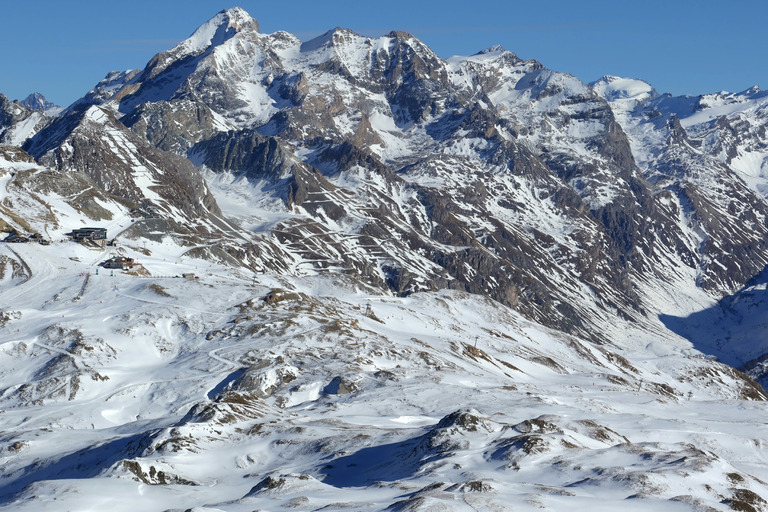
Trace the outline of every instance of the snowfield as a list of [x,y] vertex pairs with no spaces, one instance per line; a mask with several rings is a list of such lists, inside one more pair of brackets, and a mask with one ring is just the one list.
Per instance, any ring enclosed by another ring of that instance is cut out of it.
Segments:
[[[761,438],[768,415],[762,394],[731,370],[683,347],[660,354],[622,350],[631,328],[619,325],[598,345],[550,331],[489,300],[455,292],[425,293],[403,298],[375,295],[336,275],[301,278],[265,274],[258,275],[188,257],[171,241],[134,245],[129,240],[114,251],[137,258],[150,276],[134,275],[97,267],[110,253],[73,244],[0,246],[6,270],[2,282],[3,324],[0,340],[3,510],[128,510],[281,510],[377,510],[390,509],[501,510],[564,508],[689,510],[701,504],[726,511],[733,500],[756,500],[768,494],[768,444]],[[10,273],[11,261],[28,270]],[[181,273],[195,273],[198,279],[182,279]]]

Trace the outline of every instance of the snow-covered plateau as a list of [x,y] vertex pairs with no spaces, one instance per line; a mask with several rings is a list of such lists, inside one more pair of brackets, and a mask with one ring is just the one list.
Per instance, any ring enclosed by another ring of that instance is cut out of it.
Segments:
[[[607,76],[590,85],[496,46],[468,57],[440,58],[415,37],[402,31],[371,39],[340,28],[307,42],[283,31],[265,35],[246,11],[236,7],[217,14],[182,43],[154,57],[144,69],[113,72],[67,109],[54,108],[40,94],[16,103],[0,95],[0,353],[0,511],[464,511],[551,510],[768,511],[768,377],[768,297],[768,95],[758,89],[681,98],[659,93],[643,80]],[[86,232],[97,240],[74,241],[83,228],[106,229]]]
[[[628,352],[617,346],[628,325],[606,334],[606,344],[594,344],[535,324],[494,301],[460,292],[428,292],[401,298],[376,294],[351,280],[253,273],[189,256],[171,241],[125,241],[117,251],[95,251],[70,242],[2,248],[5,263],[0,361],[2,376],[2,494],[6,510],[38,510],[43,503],[58,510],[279,510],[380,510],[389,506],[394,510],[489,510],[563,508],[686,510],[707,504],[764,503],[768,443],[762,438],[768,416],[762,391],[733,370],[679,346]],[[100,268],[97,263],[117,253],[135,257],[147,272],[132,274]],[[15,278],[10,261],[22,265]]]

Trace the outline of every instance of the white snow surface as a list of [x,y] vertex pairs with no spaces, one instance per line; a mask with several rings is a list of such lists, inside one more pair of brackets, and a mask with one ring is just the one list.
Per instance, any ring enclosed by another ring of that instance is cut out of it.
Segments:
[[607,100],[613,102],[620,100],[626,100],[635,102],[635,104],[650,98],[654,91],[651,85],[642,80],[625,78],[614,76],[606,76],[591,84],[592,88],[601,96]]
[[[167,239],[159,242],[125,240],[119,248],[96,252],[75,244],[0,246],[2,262],[18,261],[28,274],[13,277],[6,262],[0,286],[4,324],[0,331],[2,510],[152,510],[183,509],[240,511],[258,509],[382,510],[398,502],[419,508],[431,504],[446,510],[564,508],[689,510],[690,499],[723,511],[735,485],[764,496],[768,489],[768,446],[758,434],[768,419],[765,403],[738,398],[742,382],[731,372],[684,348],[626,350],[626,337],[643,336],[647,345],[666,343],[619,324],[605,335],[610,344],[602,346],[550,331],[489,300],[454,292],[424,293],[405,298],[374,295],[337,275],[298,279],[283,275],[255,274],[186,256],[187,249]],[[101,268],[96,265],[115,253],[135,257],[149,273],[147,278]],[[199,279],[181,279],[180,273],[195,273]]]

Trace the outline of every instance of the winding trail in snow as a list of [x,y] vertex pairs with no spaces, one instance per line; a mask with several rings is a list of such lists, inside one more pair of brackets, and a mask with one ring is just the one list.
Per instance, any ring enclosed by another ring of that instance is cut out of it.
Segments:
[[215,315],[219,317],[223,317],[227,315],[227,313],[222,311],[212,311],[195,308],[183,304],[166,302],[153,300],[122,293],[117,291],[117,295],[142,302],[159,305],[166,306],[170,308],[177,308],[208,315]]
[[70,357],[73,361],[78,369],[89,368],[89,365],[85,364],[82,358],[64,349],[62,349],[45,344],[39,341],[39,339],[36,335],[30,342],[30,346],[34,345],[42,348],[47,350],[51,352],[61,354]]
[[16,251],[10,247],[6,247],[10,252],[15,255],[18,260],[27,273],[27,278],[19,284],[23,284],[32,279],[33,273],[30,267],[27,263],[25,259],[20,256],[17,251]]
[[208,352],[209,357],[230,367],[223,371],[228,371],[239,367],[240,365],[230,360],[228,360],[218,355],[217,352],[227,347],[219,347],[221,348],[214,349]]
[[27,289],[30,285],[42,280],[45,277],[53,277],[53,271],[43,272],[39,268],[34,272],[24,258],[15,250],[4,243],[0,245],[0,250],[4,250],[12,255],[24,268],[27,273],[27,277],[23,281],[15,283],[12,289],[4,292],[4,300],[7,305],[15,304],[17,298],[24,296]]

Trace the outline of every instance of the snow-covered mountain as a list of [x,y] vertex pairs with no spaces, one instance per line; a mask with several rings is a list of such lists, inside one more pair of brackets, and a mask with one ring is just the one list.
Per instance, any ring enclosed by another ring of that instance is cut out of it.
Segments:
[[41,129],[51,122],[55,116],[45,112],[28,107],[21,103],[12,101],[0,93],[0,144],[6,144],[19,146]]
[[49,101],[39,92],[34,92],[26,97],[24,100],[20,101],[21,105],[29,109],[43,111],[52,115],[60,113],[63,109],[57,105]]
[[[179,45],[154,57],[144,69],[110,73],[80,100],[56,115],[0,98],[0,227],[53,240],[51,245],[0,245],[0,420],[3,424],[0,505],[17,510],[39,507],[41,499],[62,510],[92,507],[217,510],[436,510],[610,507],[671,510],[768,510],[768,452],[759,430],[766,421],[763,389],[734,366],[764,380],[768,347],[759,335],[764,301],[752,300],[768,260],[767,95],[758,90],[679,98],[660,94],[644,81],[608,76],[590,85],[497,46],[468,57],[440,58],[413,35],[397,31],[375,39],[338,28],[308,42],[284,32],[263,35],[249,13],[235,7],[217,14]],[[101,251],[62,241],[70,230],[88,225],[105,227],[118,244]],[[125,273],[98,266],[112,256],[130,257],[142,264]]]

